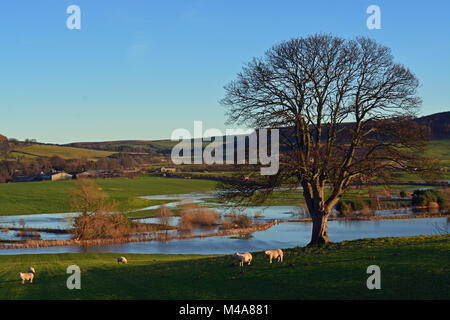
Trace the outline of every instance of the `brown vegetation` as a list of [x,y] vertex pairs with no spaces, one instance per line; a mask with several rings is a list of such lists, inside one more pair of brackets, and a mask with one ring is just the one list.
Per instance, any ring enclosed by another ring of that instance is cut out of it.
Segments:
[[72,231],[74,230],[60,229],[46,228],[42,228],[18,227],[10,227],[6,228],[0,228],[0,231],[4,232],[13,231],[35,233],[42,233],[42,232],[46,233],[61,234],[66,234],[74,232]]
[[440,190],[442,195],[443,201],[441,208],[443,210],[449,210],[450,208],[450,188],[444,188]]
[[125,215],[119,213],[115,214],[105,213],[95,213],[90,215],[81,215],[75,218],[74,231],[74,239],[79,240],[104,239],[125,238],[129,236],[131,230],[129,221]]
[[18,231],[17,234],[18,237],[23,238],[31,239],[40,240],[41,238],[40,234],[34,231]]
[[219,214],[215,210],[199,206],[197,204],[190,202],[186,203],[179,203],[178,207],[180,214],[179,230],[184,231],[189,231],[196,227],[212,227],[218,225]]
[[79,180],[75,182],[74,188],[71,193],[71,204],[74,209],[83,213],[75,218],[74,227],[74,238],[77,240],[102,239],[108,239],[128,237],[130,233],[130,222],[124,214],[117,213],[113,214],[117,209],[117,205],[114,201],[110,201],[108,195],[92,180]]
[[16,244],[12,245],[4,245],[0,244],[0,249],[25,248],[33,248],[57,246],[62,246],[77,245],[86,246],[97,245],[116,244],[134,242],[156,241],[178,239],[184,239],[201,238],[217,236],[236,235],[241,235],[250,234],[257,231],[264,231],[276,224],[276,221],[264,224],[258,224],[250,228],[245,228],[226,230],[221,230],[213,233],[193,234],[188,234],[173,236],[166,236],[159,234],[152,236],[144,237],[100,239],[80,240],[39,240],[17,241],[8,241]]
[[73,189],[70,196],[71,206],[75,211],[80,212],[84,215],[95,213],[100,213],[113,212],[117,210],[117,205],[114,201],[110,201],[108,195],[102,190],[100,186],[96,184],[93,180],[83,180],[85,179],[75,181]]
[[[221,222],[221,229],[242,228],[248,228],[252,226],[253,222],[251,218],[245,213],[243,208],[235,208],[234,210],[225,214],[224,217]],[[262,217],[261,211],[260,213],[259,211],[255,213],[255,218],[260,217]]]
[[170,225],[170,222],[173,216],[173,214],[167,206],[163,204],[158,208],[157,217],[159,220],[160,224],[166,228]]

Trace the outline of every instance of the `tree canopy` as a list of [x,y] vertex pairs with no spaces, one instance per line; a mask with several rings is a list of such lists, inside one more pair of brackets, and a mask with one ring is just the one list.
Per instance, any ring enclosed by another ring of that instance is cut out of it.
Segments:
[[[243,124],[256,128],[282,128],[280,144],[284,147],[280,155],[280,169],[276,175],[228,184],[223,196],[230,199],[266,198],[275,188],[288,185],[293,188],[300,186],[313,221],[313,236],[311,243],[328,241],[326,220],[332,209],[352,182],[358,181],[362,182],[390,170],[418,170],[423,160],[417,157],[428,132],[409,121],[417,114],[422,101],[417,93],[419,82],[415,75],[406,67],[394,61],[390,49],[369,38],[361,37],[349,40],[325,34],[317,34],[303,38],[295,38],[276,45],[267,51],[263,57],[254,59],[245,65],[234,81],[225,86],[225,96],[220,102],[227,107],[229,123]],[[325,194],[326,186],[331,189]]]

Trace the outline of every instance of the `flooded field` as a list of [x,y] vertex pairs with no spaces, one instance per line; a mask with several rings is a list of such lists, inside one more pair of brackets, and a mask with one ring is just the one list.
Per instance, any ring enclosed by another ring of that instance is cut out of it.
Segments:
[[[0,216],[0,240],[22,240],[17,230],[8,230],[11,228],[25,228],[45,229],[64,230],[71,229],[73,225],[73,219],[79,213],[59,213],[55,214],[40,214],[28,215]],[[308,218],[308,214],[303,208],[294,206],[267,206],[263,207],[257,206],[246,207],[244,213],[251,217],[254,221],[263,223],[275,220],[284,221],[297,219]],[[396,216],[405,216],[415,214],[412,209],[401,209],[397,210],[379,210],[374,212],[374,216],[381,216],[385,217]],[[71,234],[62,234],[38,231],[42,240],[66,240],[71,239]],[[197,234],[217,232],[219,227],[213,227],[206,228],[194,228],[191,234]],[[134,219],[134,221],[142,223],[159,223],[158,218],[151,217],[147,218]],[[218,207],[213,208],[222,216],[231,212],[228,207]],[[175,216],[170,219],[170,225],[177,226],[181,217]],[[178,230],[170,230],[168,235],[176,235]],[[361,223],[366,221],[348,221],[344,223]],[[173,207],[179,202],[174,202],[167,204]],[[309,223],[303,222],[301,223],[309,225]]]
[[[285,248],[305,245],[310,241],[311,223],[297,222],[288,222],[279,224],[265,231],[255,232],[247,237],[232,237],[228,236],[174,240],[165,242],[155,241],[83,247],[79,246],[70,246],[24,249],[10,249],[0,250],[0,254],[29,254],[77,252],[105,252],[138,253],[185,254],[229,254],[238,251],[255,251],[276,248]],[[365,238],[391,237],[438,234],[444,232],[448,232],[450,218],[421,218],[419,219],[382,220],[366,221],[330,221],[328,227],[331,240],[335,242]]]
[[[269,248],[303,246],[309,242],[312,226],[310,222],[285,222],[294,219],[308,218],[307,213],[304,208],[295,206],[254,206],[245,208],[245,214],[259,222],[267,222],[276,219],[283,222],[264,231],[260,231],[244,236],[221,236],[204,238],[182,239],[176,239],[164,242],[156,241],[137,242],[121,244],[91,246],[87,248],[76,246],[66,246],[28,249],[14,249],[0,250],[0,254],[86,252],[160,253],[180,254],[185,253],[217,254],[232,253],[237,251],[262,250]],[[448,232],[449,218],[416,218],[414,219],[395,219],[364,221],[329,221],[328,225],[330,237],[333,241],[351,240],[361,238],[372,238],[392,236],[406,236],[438,234]],[[79,213],[61,213],[57,214],[40,214],[28,215],[0,216],[0,240],[4,242],[10,240],[17,241],[25,238],[16,230],[9,230],[13,228],[44,228],[58,230],[64,230],[72,228],[74,218]],[[166,205],[172,209],[181,201],[189,201],[200,204],[206,199],[212,197],[213,192],[172,195],[150,196],[144,198],[156,200],[174,200]],[[55,233],[38,231],[41,240],[69,240],[73,236],[69,233]],[[386,217],[399,215],[406,216],[415,213],[409,209],[383,210],[375,211],[373,215]],[[218,232],[218,226],[208,228],[194,228],[190,234],[198,235],[205,233]],[[230,207],[216,206],[214,208],[222,217],[230,212]],[[158,223],[158,218],[144,218],[134,220],[143,223]],[[176,226],[179,222],[179,217],[173,217],[169,223]],[[177,230],[169,230],[168,235],[175,235],[179,234]]]
[[[217,254],[232,253],[238,251],[264,250],[270,248],[302,246],[306,245],[310,240],[312,224],[308,222],[293,222],[289,220],[309,218],[305,208],[298,206],[250,206],[239,212],[246,214],[255,221],[263,223],[278,220],[282,223],[263,231],[259,231],[243,236],[220,236],[203,238],[181,239],[174,239],[166,242],[156,241],[135,242],[120,244],[96,245],[87,247],[75,246],[65,246],[25,249],[14,249],[0,250],[0,254],[84,252],[161,253],[181,254],[186,253]],[[370,238],[400,236],[428,235],[448,232],[449,218],[415,218],[411,219],[361,220],[329,221],[328,226],[329,234],[332,241],[352,240],[362,238]],[[0,216],[0,238],[1,242],[24,240],[24,235],[18,230],[10,230],[21,228],[64,230],[71,229],[73,225],[73,220],[79,213],[72,212],[66,213]],[[168,195],[157,195],[142,197],[151,200],[168,200],[167,207],[174,208],[182,201],[204,204],[216,194],[212,192]],[[69,233],[61,233],[36,231],[32,232],[43,240],[70,240],[73,236]],[[417,213],[410,209],[376,210],[372,215],[386,217],[411,215]],[[218,225],[207,228],[194,228],[190,234],[197,235],[219,231]],[[216,204],[207,204],[212,207],[223,217],[232,212],[231,208]],[[133,221],[144,223],[158,223],[158,218],[140,218]],[[178,225],[180,218],[175,216],[170,219],[170,224],[174,226]],[[178,230],[169,230],[166,235],[173,236],[181,234]],[[157,209],[157,205],[140,210]]]

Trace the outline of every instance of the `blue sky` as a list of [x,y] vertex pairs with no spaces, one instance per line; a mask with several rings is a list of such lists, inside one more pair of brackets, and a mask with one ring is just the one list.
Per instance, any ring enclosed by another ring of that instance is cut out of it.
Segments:
[[[114,0],[45,0],[35,1],[15,0],[0,2],[0,134],[20,139],[34,138],[41,142],[62,143],[86,141],[169,138],[175,128],[185,128],[193,132],[193,120],[202,120],[204,129],[213,128],[225,129],[224,109],[218,102],[224,95],[223,86],[233,79],[245,63],[253,57],[263,55],[266,50],[278,42],[319,32],[350,38],[360,35],[369,36],[392,49],[395,59],[409,67],[421,81],[420,94],[424,101],[421,113],[425,115],[450,110],[450,1],[336,1],[194,0],[170,1],[136,0],[132,1]],[[81,8],[81,30],[69,30],[66,26],[66,8],[73,3]],[[381,8],[381,30],[370,30],[366,27],[367,7],[374,4]]]

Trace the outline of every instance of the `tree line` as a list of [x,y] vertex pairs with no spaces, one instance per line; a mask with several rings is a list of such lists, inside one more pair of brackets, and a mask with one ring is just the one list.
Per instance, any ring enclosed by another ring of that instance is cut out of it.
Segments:
[[58,171],[62,171],[73,174],[83,172],[89,170],[102,170],[109,171],[140,167],[149,160],[147,156],[140,155],[115,154],[108,157],[101,158],[97,161],[90,160],[85,158],[75,159],[64,159],[58,156],[33,158],[34,159],[26,158],[11,160],[0,160],[0,183],[4,183],[13,180],[14,177],[23,176],[33,176],[41,174],[48,174],[53,170]]

